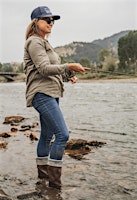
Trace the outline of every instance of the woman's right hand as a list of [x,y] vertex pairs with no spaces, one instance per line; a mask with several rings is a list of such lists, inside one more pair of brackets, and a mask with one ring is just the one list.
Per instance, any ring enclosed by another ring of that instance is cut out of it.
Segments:
[[91,70],[91,68],[83,67],[81,64],[77,63],[69,63],[68,65],[68,69],[71,70],[78,72],[82,74],[84,74],[86,70]]

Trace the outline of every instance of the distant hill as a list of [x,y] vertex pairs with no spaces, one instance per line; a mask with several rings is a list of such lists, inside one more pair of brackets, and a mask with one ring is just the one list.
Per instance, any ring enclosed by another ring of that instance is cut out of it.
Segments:
[[61,57],[65,57],[67,59],[71,59],[75,61],[75,62],[79,62],[79,60],[83,57],[85,57],[94,62],[98,62],[98,56],[100,51],[105,48],[109,48],[113,47],[117,52],[118,41],[119,39],[120,38],[124,36],[130,32],[130,30],[126,30],[128,31],[122,31],[113,35],[109,37],[107,37],[103,39],[94,40],[94,41],[89,43],[85,42],[73,42],[67,45],[62,46],[58,47],[55,48],[57,52]]

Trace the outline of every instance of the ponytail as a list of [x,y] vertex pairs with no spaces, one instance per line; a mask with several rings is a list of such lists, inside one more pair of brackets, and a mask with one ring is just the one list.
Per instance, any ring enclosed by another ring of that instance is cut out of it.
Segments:
[[32,20],[32,21],[27,28],[26,33],[26,38],[25,36],[26,40],[31,36],[34,35],[40,35],[40,33],[39,29],[37,25],[38,19],[36,19]]

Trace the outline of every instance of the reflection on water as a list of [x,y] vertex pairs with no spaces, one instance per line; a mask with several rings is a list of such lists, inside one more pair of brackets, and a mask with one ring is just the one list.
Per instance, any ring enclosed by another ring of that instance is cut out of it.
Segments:
[[[45,186],[45,197],[42,199],[81,200],[132,200],[137,200],[137,91],[137,84],[132,82],[123,83],[117,82],[105,82],[103,83],[95,82],[89,83],[79,83],[75,85],[65,84],[65,91],[64,98],[60,100],[60,105],[70,131],[70,138],[80,138],[92,140],[98,140],[107,142],[107,145],[99,149],[93,151],[80,161],[72,159],[66,155],[64,157],[64,162],[62,178],[63,186],[62,190],[59,194]],[[17,137],[8,139],[9,144],[7,150],[0,150],[1,163],[1,167],[0,171],[1,175],[0,182],[1,187],[8,195],[12,196],[22,195],[22,189],[24,193],[28,193],[32,191],[36,191],[37,183],[37,175],[35,163],[36,142],[32,143],[25,137],[23,133],[20,133]],[[25,83],[6,83],[0,84],[0,127],[1,131],[9,130],[9,126],[2,125],[5,116],[14,115],[20,115],[28,118],[27,124],[38,120],[38,115],[33,108],[26,108],[25,101]],[[34,195],[28,199],[39,199]]]

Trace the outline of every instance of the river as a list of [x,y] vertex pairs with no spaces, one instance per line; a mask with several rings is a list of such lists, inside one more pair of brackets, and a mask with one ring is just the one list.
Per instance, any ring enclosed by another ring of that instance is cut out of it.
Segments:
[[[64,98],[60,99],[60,105],[65,119],[70,131],[70,138],[79,138],[89,140],[94,140],[106,142],[106,144],[100,148],[95,149],[81,160],[77,160],[72,158],[67,155],[64,155],[64,160],[62,176],[62,182],[63,186],[61,192],[57,193],[50,189],[45,189],[46,193],[43,200],[98,200],[137,200],[137,82],[110,81],[102,82],[94,81],[96,82],[80,82],[73,85],[70,83],[65,84],[65,89]],[[42,199],[42,197],[36,197],[35,192],[37,188],[37,173],[35,160],[36,154],[36,149],[37,141],[32,142],[22,133],[20,133],[15,137],[8,138],[3,140],[8,141],[8,147],[5,149],[0,149],[0,191],[4,192],[11,199],[27,199],[29,200]],[[25,83],[0,83],[0,132],[7,131],[10,129],[10,125],[3,124],[4,118],[11,115],[20,115],[27,118],[27,123],[38,122],[38,113],[32,108],[26,108],[25,95]],[[30,196],[24,196],[28,193]]]

